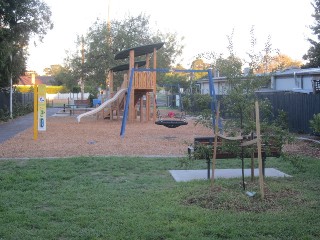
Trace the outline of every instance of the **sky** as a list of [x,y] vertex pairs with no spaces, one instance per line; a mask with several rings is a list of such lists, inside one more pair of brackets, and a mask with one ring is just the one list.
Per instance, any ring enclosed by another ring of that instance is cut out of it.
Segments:
[[136,16],[142,12],[150,17],[150,24],[152,28],[163,33],[176,31],[179,37],[184,37],[183,44],[185,48],[181,60],[183,67],[189,68],[196,55],[205,52],[213,52],[227,56],[228,38],[233,33],[233,48],[236,55],[244,59],[251,48],[250,40],[251,40],[250,30],[254,26],[254,35],[257,42],[256,51],[262,50],[270,35],[272,48],[277,49],[283,54],[287,55],[293,59],[302,61],[302,57],[308,50],[310,45],[307,39],[313,36],[309,26],[314,24],[314,19],[311,15],[314,11],[310,0],[205,0],[190,1],[178,0],[162,0],[158,1],[144,0],[43,0],[51,9],[54,28],[48,32],[42,42],[37,42],[36,46],[32,42],[29,47],[29,57],[26,70],[34,70],[39,74],[43,74],[43,69],[55,64],[63,64],[63,59],[67,56],[66,51],[76,51],[75,41],[78,35],[86,35],[89,29],[98,18],[107,21],[108,15],[108,5],[110,19],[120,20],[127,16]]

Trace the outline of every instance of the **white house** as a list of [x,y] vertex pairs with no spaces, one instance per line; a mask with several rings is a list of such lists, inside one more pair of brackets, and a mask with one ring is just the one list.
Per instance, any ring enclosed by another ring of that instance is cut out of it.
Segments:
[[320,80],[320,68],[310,68],[306,69],[294,68],[289,68],[291,69],[287,69],[273,73],[271,77],[271,88],[272,90],[283,91],[292,91],[296,92],[309,93],[313,92],[314,88],[313,87],[314,81]]
[[[310,93],[314,92],[314,85],[315,81],[319,86],[320,76],[320,68],[312,68],[306,69],[294,68],[290,68],[284,70],[275,72],[270,74],[270,83],[268,88],[264,88],[263,91],[289,91],[305,93]],[[215,92],[216,95],[223,95],[228,87],[227,77],[213,77],[213,80]],[[208,78],[207,78],[196,81],[200,86],[201,94],[209,94],[209,82]],[[242,79],[245,81],[245,77]]]
[[[217,95],[224,95],[227,88],[227,78],[225,77],[213,77],[213,82],[216,96]],[[210,93],[209,88],[209,82],[208,78],[204,78],[197,81],[197,85],[198,83],[200,87],[200,93],[203,94],[208,94]]]

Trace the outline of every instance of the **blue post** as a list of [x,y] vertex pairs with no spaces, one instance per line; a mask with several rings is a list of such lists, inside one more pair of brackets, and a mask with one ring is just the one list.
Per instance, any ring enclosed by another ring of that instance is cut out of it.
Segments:
[[[217,101],[216,97],[215,92],[213,81],[212,74],[212,69],[209,69],[208,71],[209,85],[209,89],[211,98],[211,102],[212,120],[212,125],[214,129],[216,119],[215,119],[217,108]],[[222,124],[221,119],[218,119],[218,124],[220,131],[222,128]]]
[[211,103],[212,119],[212,125],[215,126],[215,120],[216,104],[216,100],[215,91],[213,83],[212,74],[212,69],[210,69],[208,70],[209,86],[209,90],[211,98]]
[[125,130],[128,116],[129,106],[131,93],[133,78],[134,72],[134,68],[132,68],[131,71],[129,83],[127,94],[127,96],[125,104],[124,112],[123,116],[121,129],[120,134],[121,137],[123,138],[125,134]]

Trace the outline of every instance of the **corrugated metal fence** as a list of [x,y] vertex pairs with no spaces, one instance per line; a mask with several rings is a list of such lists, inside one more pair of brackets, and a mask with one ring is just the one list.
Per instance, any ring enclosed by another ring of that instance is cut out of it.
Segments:
[[258,96],[260,98],[268,98],[271,103],[273,107],[273,114],[277,116],[278,110],[282,110],[286,112],[288,117],[288,123],[290,131],[294,132],[303,133],[311,133],[310,125],[309,122],[312,118],[314,114],[320,113],[320,94],[309,94],[286,92],[277,92],[273,93],[259,93]]

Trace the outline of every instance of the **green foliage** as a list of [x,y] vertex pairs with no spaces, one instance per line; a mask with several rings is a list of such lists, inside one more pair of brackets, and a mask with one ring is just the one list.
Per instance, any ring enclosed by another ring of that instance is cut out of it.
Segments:
[[9,120],[10,119],[10,115],[9,111],[7,107],[3,107],[5,108],[1,108],[0,111],[0,123],[1,121],[5,122]]
[[188,94],[184,95],[182,99],[184,108],[184,110],[190,112],[194,114],[200,114],[205,115],[207,116],[210,112],[210,107],[211,99],[210,95],[206,94],[203,94],[195,93],[193,94]]
[[297,173],[302,173],[306,172],[306,169],[305,158],[301,156],[290,154],[291,155],[283,153],[282,156],[281,156],[284,161],[287,161],[291,163],[294,168],[294,172]]
[[[33,111],[33,105],[29,104],[23,105],[20,103],[14,100],[12,110],[13,110],[12,115],[13,118],[17,118],[16,117],[25,115]],[[4,121],[5,122],[9,120],[10,118],[10,113],[8,108],[6,107],[2,108],[4,109],[0,109],[0,121]]]
[[320,113],[316,114],[314,114],[312,119],[310,121],[310,126],[314,133],[320,133]]
[[47,31],[52,28],[51,17],[51,12],[47,4],[40,0],[2,0],[0,3],[0,75],[0,88],[9,86],[11,75],[14,83],[16,83],[20,75],[25,72],[25,67],[28,54],[26,48],[29,43],[31,36],[37,35],[41,41],[45,34],[46,35]]
[[215,64],[214,67],[215,70],[218,71],[220,76],[224,76],[232,79],[234,78],[241,77],[242,75],[242,66],[243,64],[241,60],[237,57],[233,55],[230,55],[230,56],[226,58],[222,58],[221,56],[217,59]]
[[314,13],[312,15],[315,21],[313,26],[310,26],[310,28],[313,32],[313,33],[316,37],[317,41],[310,38],[308,38],[308,40],[311,45],[311,46],[308,51],[303,57],[304,60],[307,60],[307,63],[302,67],[305,68],[316,68],[320,66],[320,44],[319,40],[320,34],[320,1],[318,0],[313,0],[313,1],[312,5],[314,9]]
[[173,72],[171,73],[167,73],[162,76],[162,78],[158,79],[157,80],[157,85],[159,86],[163,86],[166,91],[170,91],[173,93],[179,93],[180,89],[179,91],[178,86],[180,86],[180,88],[186,89],[188,88],[190,83],[188,81],[189,74],[187,73],[179,73]]

